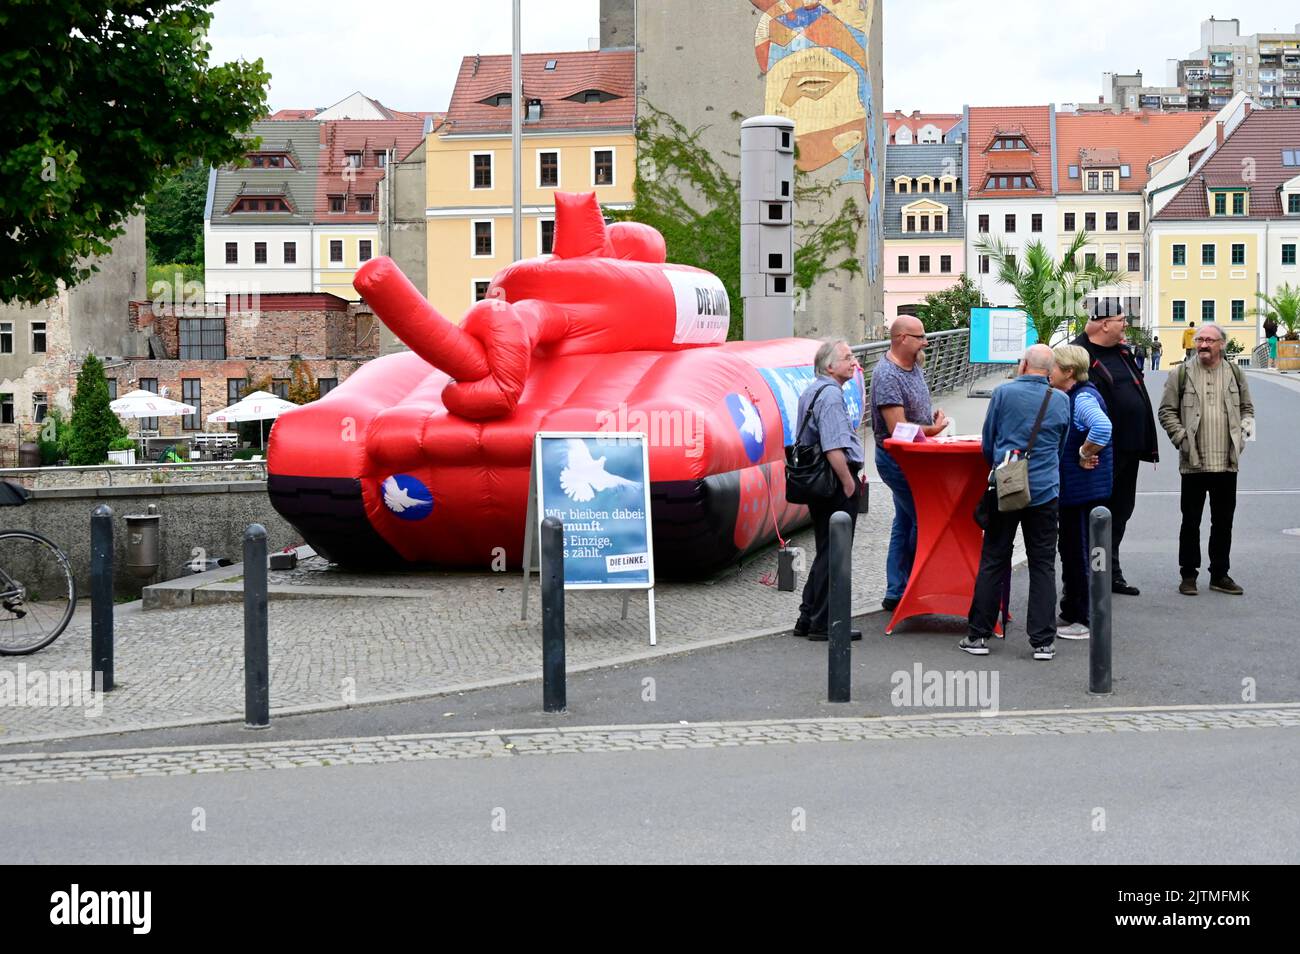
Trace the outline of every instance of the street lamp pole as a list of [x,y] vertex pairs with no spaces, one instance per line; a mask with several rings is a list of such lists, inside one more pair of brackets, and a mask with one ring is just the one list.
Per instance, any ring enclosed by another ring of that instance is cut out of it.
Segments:
[[522,169],[521,147],[522,131],[521,108],[523,104],[521,69],[521,0],[513,0],[513,37],[511,71],[512,153],[513,193],[512,221],[513,225],[513,262],[522,259],[522,213],[521,209]]

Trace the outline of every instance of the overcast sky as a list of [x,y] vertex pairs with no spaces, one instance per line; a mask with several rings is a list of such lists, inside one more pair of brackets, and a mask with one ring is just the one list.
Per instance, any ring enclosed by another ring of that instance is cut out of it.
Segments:
[[[1199,22],[1211,14],[1240,19],[1242,34],[1294,30],[1300,19],[1298,0],[1235,0],[1228,9],[1201,11],[1161,0],[1132,0],[1096,8],[1085,18],[1068,4],[1038,0],[999,0],[994,4],[963,0],[884,0],[884,106],[888,109],[958,112],[963,105],[999,105],[1095,101],[1101,90],[1101,73],[1142,71],[1149,84],[1164,85],[1166,59],[1184,57],[1200,45]],[[271,75],[270,108],[329,106],[357,89],[398,110],[445,110],[462,56],[511,52],[511,0],[381,0],[292,0],[280,4],[254,0],[218,0],[210,38],[214,61],[262,58]],[[586,50],[589,38],[598,36],[598,0],[523,0],[523,51]],[[698,0],[702,2],[748,4],[749,0]]]

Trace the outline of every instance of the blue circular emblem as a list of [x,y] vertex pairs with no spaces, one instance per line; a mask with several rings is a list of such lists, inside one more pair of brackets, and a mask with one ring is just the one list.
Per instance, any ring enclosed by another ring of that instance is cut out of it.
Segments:
[[756,407],[748,397],[735,393],[728,393],[726,397],[726,404],[741,437],[747,456],[751,462],[758,462],[763,456],[765,441],[763,423]]
[[417,478],[404,474],[397,474],[389,477],[382,482],[383,502],[392,514],[403,520],[414,521],[423,519],[431,513],[433,508],[433,498],[427,487]]

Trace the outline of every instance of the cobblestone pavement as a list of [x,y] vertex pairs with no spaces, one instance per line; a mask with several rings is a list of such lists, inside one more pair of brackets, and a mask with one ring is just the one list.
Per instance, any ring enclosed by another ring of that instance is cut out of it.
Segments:
[[173,775],[447,759],[503,758],[516,756],[773,745],[826,742],[892,741],[1020,735],[1046,735],[1217,730],[1300,726],[1300,706],[1180,708],[1069,714],[861,718],[582,728],[376,737],[344,740],[126,750],[91,753],[0,755],[0,785]]
[[[427,588],[427,598],[349,597],[272,601],[269,608],[271,711],[344,705],[397,696],[437,692],[490,681],[509,682],[541,676],[540,587],[534,574],[530,596],[530,622],[520,622],[520,572],[493,574],[434,573],[385,576],[383,582]],[[102,713],[90,718],[87,708],[72,706],[0,706],[0,743],[183,722],[216,721],[243,716],[243,624],[241,603],[119,614],[115,627],[115,690],[104,697]],[[706,584],[663,584],[655,590],[659,654],[680,651],[730,637],[791,626],[797,615],[799,593],[782,593],[761,579],[775,574],[776,551],[767,551],[741,569]],[[567,661],[569,669],[613,663],[650,652],[645,595],[632,594],[628,620],[620,620],[622,595],[586,591],[570,593],[566,601]],[[854,556],[855,607],[863,612],[877,607],[884,586],[883,553],[892,511],[888,493],[878,486],[871,513],[860,516]],[[87,670],[90,658],[90,607],[82,606],[64,636],[37,655],[0,659],[0,672],[54,672]],[[312,582],[338,576],[341,584],[356,583],[357,576],[316,568],[287,575]],[[811,531],[793,539],[812,554]]]

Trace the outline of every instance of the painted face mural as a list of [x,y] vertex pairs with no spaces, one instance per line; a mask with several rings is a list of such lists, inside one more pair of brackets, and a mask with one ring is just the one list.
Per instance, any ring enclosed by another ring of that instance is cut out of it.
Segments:
[[765,111],[795,120],[799,168],[807,173],[843,161],[839,182],[863,182],[868,216],[868,277],[875,281],[881,219],[880,199],[876,185],[879,157],[872,85],[867,59],[876,0],[750,0],[763,13],[754,37],[757,61],[766,78]]

